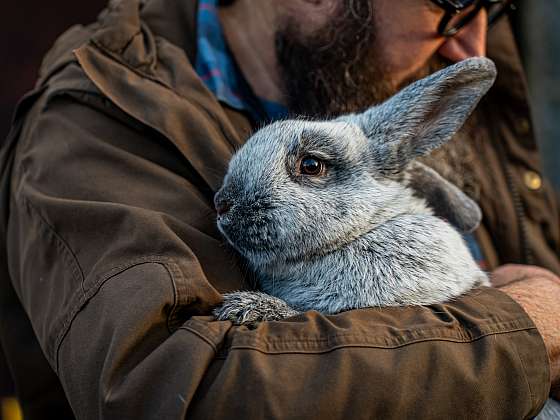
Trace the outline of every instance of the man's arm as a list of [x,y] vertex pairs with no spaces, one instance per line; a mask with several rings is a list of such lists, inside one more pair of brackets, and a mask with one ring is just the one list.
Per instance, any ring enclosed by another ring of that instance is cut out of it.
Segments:
[[240,418],[524,418],[532,416],[547,394],[546,365],[536,331],[520,323],[515,311],[503,318],[502,308],[517,306],[493,289],[473,298],[467,298],[447,307],[352,311],[328,318],[313,312],[287,322],[264,323],[254,330],[233,327],[227,322],[215,322],[207,317],[193,317],[172,334],[167,331],[165,306],[172,305],[172,287],[165,265],[145,264],[131,269],[108,282],[77,316],[61,346],[58,357],[60,376],[79,418]]
[[95,109],[64,97],[36,109],[19,142],[13,179],[8,240],[11,277],[50,363],[58,374],[74,411],[79,418],[229,418],[295,417],[318,418],[448,418],[464,412],[467,418],[521,418],[535,415],[547,397],[549,382],[546,352],[539,334],[521,307],[501,292],[487,288],[444,306],[357,310],[328,317],[312,312],[289,321],[264,323],[252,330],[202,316],[220,301],[220,293],[238,287],[239,270],[221,246],[213,225],[211,203],[182,175],[173,154],[159,154],[167,145],[159,144],[141,128],[133,129]]
[[510,264],[500,267],[492,273],[492,283],[506,293],[521,305],[534,322],[545,343],[550,361],[550,370],[552,387],[551,395],[560,401],[560,319],[557,314],[560,307],[560,278],[550,271],[539,267]]

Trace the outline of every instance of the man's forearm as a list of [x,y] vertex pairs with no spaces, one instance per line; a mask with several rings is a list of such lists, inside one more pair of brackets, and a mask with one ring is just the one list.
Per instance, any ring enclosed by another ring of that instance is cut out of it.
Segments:
[[228,322],[217,322],[208,317],[192,318],[171,334],[167,330],[164,307],[172,302],[173,292],[164,264],[151,263],[133,267],[109,280],[78,314],[59,349],[59,372],[78,416],[86,418],[191,418],[361,418],[370,417],[395,418],[448,418],[461,411],[482,418],[523,418],[536,414],[548,391],[548,383],[534,374],[534,366],[546,366],[546,357],[536,331],[517,305],[499,291],[488,289],[459,299],[452,304],[427,307],[368,309],[346,312],[329,318],[312,311],[292,321],[263,323],[256,328],[234,327]]
[[533,276],[520,277],[501,287],[501,289],[521,305],[533,321],[542,336],[546,346],[550,362],[551,383],[552,385],[551,393],[556,399],[560,399],[560,318],[558,315],[558,308],[560,308],[560,280],[552,273],[541,273],[537,271]]

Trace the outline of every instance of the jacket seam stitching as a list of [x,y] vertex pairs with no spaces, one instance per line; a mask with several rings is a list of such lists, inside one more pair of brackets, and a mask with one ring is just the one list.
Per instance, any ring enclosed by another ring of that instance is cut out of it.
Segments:
[[497,335],[513,333],[527,331],[535,328],[529,328],[512,329],[505,331],[495,332],[481,335],[469,340],[454,339],[446,337],[438,337],[417,339],[408,341],[404,343],[393,345],[386,345],[371,343],[367,343],[353,344],[349,343],[345,344],[334,345],[328,348],[313,350],[300,350],[296,349],[292,350],[267,350],[254,345],[247,344],[233,345],[229,348],[230,351],[239,350],[253,350],[265,354],[320,354],[346,348],[374,348],[391,350],[425,342],[430,342],[437,341],[454,343],[459,344],[469,344],[489,337],[493,337]]
[[[496,321],[491,324],[479,326],[475,329],[480,331],[481,328],[488,330],[485,332],[480,332],[474,336],[472,329],[467,328],[462,330],[461,334],[456,334],[457,338],[452,337],[416,338],[410,338],[410,340],[430,340],[447,339],[454,340],[458,342],[470,342],[478,338],[483,336],[502,333],[506,332],[536,329],[535,326],[527,323],[525,318],[519,318],[509,321]],[[358,337],[363,337],[365,334],[335,334],[324,338],[306,339],[291,339],[269,340],[264,343],[268,344],[289,343],[323,343],[331,341],[335,339]],[[412,330],[407,329],[395,331],[401,335],[415,333],[432,334],[436,334],[449,330],[445,327],[439,328],[417,329]],[[503,327],[504,331],[495,331],[496,327]],[[395,338],[385,336],[388,338]]]
[[[123,60],[119,54],[115,52],[108,49],[100,43],[94,39],[91,40],[91,45],[97,49],[103,54],[117,63],[121,65],[139,76],[147,79],[175,93],[175,91],[163,81],[159,78],[155,76],[142,71],[139,69],[132,66],[125,60]],[[77,57],[77,62],[81,65],[79,57]],[[176,95],[184,99],[188,99],[178,95]],[[82,47],[87,48],[87,44]]]
[[96,295],[101,287],[108,281],[127,270],[140,265],[153,263],[165,266],[166,262],[170,261],[170,258],[158,255],[144,256],[115,267],[98,276],[97,280],[90,286],[89,286],[84,294],[80,295],[78,299],[73,299],[74,302],[67,312],[66,316],[62,319],[62,324],[58,327],[59,331],[55,339],[55,358],[56,372],[59,372],[59,355],[62,344],[70,329],[72,323],[83,306]]
[[84,273],[76,255],[69,245],[56,231],[53,227],[27,197],[23,194],[19,194],[25,205],[29,208],[37,215],[39,219],[56,241],[57,246],[63,255],[65,254],[68,256],[64,259],[69,259],[72,267],[72,275],[79,280],[82,293],[85,293],[84,282]]
[[[173,292],[173,298],[174,302],[170,312],[166,320],[166,325],[169,333],[173,332],[171,325],[175,316],[176,311],[178,307],[178,300],[179,302],[177,286],[175,279],[174,273],[178,270],[170,270],[168,264],[162,264],[164,268],[168,273],[172,288]],[[169,265],[175,265],[174,263],[170,263]]]
[[[93,91],[89,88],[88,84],[84,82],[82,86],[75,86],[69,87],[65,86],[55,87],[47,91],[45,102],[41,111],[46,111],[53,101],[57,99],[62,96],[68,96],[74,100],[78,100],[75,94],[81,94],[85,96],[93,96],[104,99],[107,98],[98,92]],[[90,84],[94,82],[89,81]],[[87,102],[85,105],[88,106]]]
[[123,46],[119,49],[119,54],[123,54],[126,49],[134,42],[135,38],[139,35],[141,35],[142,31],[141,26],[137,31],[133,33]]
[[218,352],[216,344],[203,334],[195,329],[192,328],[188,326],[183,326],[178,329],[180,330],[186,330],[194,334],[200,338],[208,344],[213,350],[216,355]]
[[[364,335],[352,334],[335,334],[322,339],[313,339],[303,340],[299,339],[289,340],[272,340],[268,341],[269,344],[297,342],[320,343],[339,338],[344,338],[361,337]],[[505,328],[504,332],[524,330],[535,328],[533,325],[522,325],[521,321],[525,321],[522,319],[518,319],[506,323],[500,322],[487,326],[487,328],[501,326]],[[435,337],[432,339],[453,339],[464,342],[469,342],[482,336],[500,333],[500,331],[492,331],[482,332],[475,336],[467,330],[463,333],[457,335],[457,338],[451,337]],[[416,332],[417,333],[425,333],[437,334],[448,330],[444,327],[442,328],[419,329],[415,330],[398,330],[398,333],[402,335]],[[431,338],[423,337],[416,338],[411,338],[411,340],[420,340],[424,339],[428,340]]]
[[531,401],[531,405],[534,406],[536,401],[536,399],[530,383],[528,378],[526,366],[518,350],[517,346],[514,344],[510,338],[510,343],[511,343],[515,353],[517,357],[518,358],[523,370],[523,376],[528,389]]

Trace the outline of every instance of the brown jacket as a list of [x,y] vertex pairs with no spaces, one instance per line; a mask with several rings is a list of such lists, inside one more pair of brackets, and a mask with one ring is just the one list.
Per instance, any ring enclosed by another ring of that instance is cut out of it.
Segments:
[[[355,310],[329,317],[313,312],[282,322],[263,323],[253,330],[211,320],[209,309],[220,302],[221,293],[245,287],[243,265],[223,243],[215,226],[212,201],[233,151],[243,143],[253,127],[247,117],[217,102],[193,71],[196,2],[184,0],[150,0],[139,15],[138,0],[122,0],[90,27],[74,27],[61,37],[45,60],[36,89],[19,104],[12,132],[0,154],[1,210],[0,241],[0,336],[15,377],[26,419],[71,416],[65,396],[77,418],[153,419],[198,418],[437,418],[511,419],[535,416],[548,395],[548,359],[540,336],[523,310],[503,293],[485,288],[452,303],[424,307]],[[479,239],[492,264],[531,261],[558,271],[558,215],[547,190],[529,191],[523,186],[523,170],[537,170],[535,143],[528,133],[516,142],[519,116],[527,114],[523,85],[516,73],[519,62],[510,65],[512,44],[510,39],[503,45],[494,45],[502,56],[493,56],[502,72],[493,97],[505,94],[508,106],[494,109],[501,147],[484,151],[485,167],[491,171],[491,191],[482,192],[486,223]],[[524,228],[520,228],[509,188],[515,188]]]

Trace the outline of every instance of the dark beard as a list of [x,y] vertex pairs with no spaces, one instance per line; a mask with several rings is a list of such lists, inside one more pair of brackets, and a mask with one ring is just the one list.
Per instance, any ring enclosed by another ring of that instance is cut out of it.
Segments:
[[295,114],[316,117],[325,117],[362,110],[390,96],[394,90],[386,83],[383,70],[375,56],[373,44],[375,33],[372,0],[341,0],[339,5],[328,24],[311,34],[304,34],[299,26],[294,20],[288,19],[281,26],[276,35],[276,53],[289,110]]
[[286,102],[289,110],[292,114],[321,118],[362,111],[387,99],[409,84],[447,66],[449,63],[436,56],[406,80],[395,83],[379,58],[374,14],[375,10],[371,0],[341,0],[331,20],[321,28],[310,34],[306,34],[294,19],[287,18],[280,26],[275,36],[277,61],[280,69]]
[[[451,64],[436,55],[410,78],[398,84],[394,83],[378,58],[380,49],[376,43],[376,30],[372,0],[341,0],[337,10],[328,24],[311,34],[305,34],[294,20],[286,20],[276,34],[276,52],[288,107],[291,113],[316,118],[325,118],[353,112],[359,112],[388,98],[409,84]],[[422,160],[476,200],[479,192],[473,165],[477,140],[485,137],[475,112],[465,126],[451,141]]]

